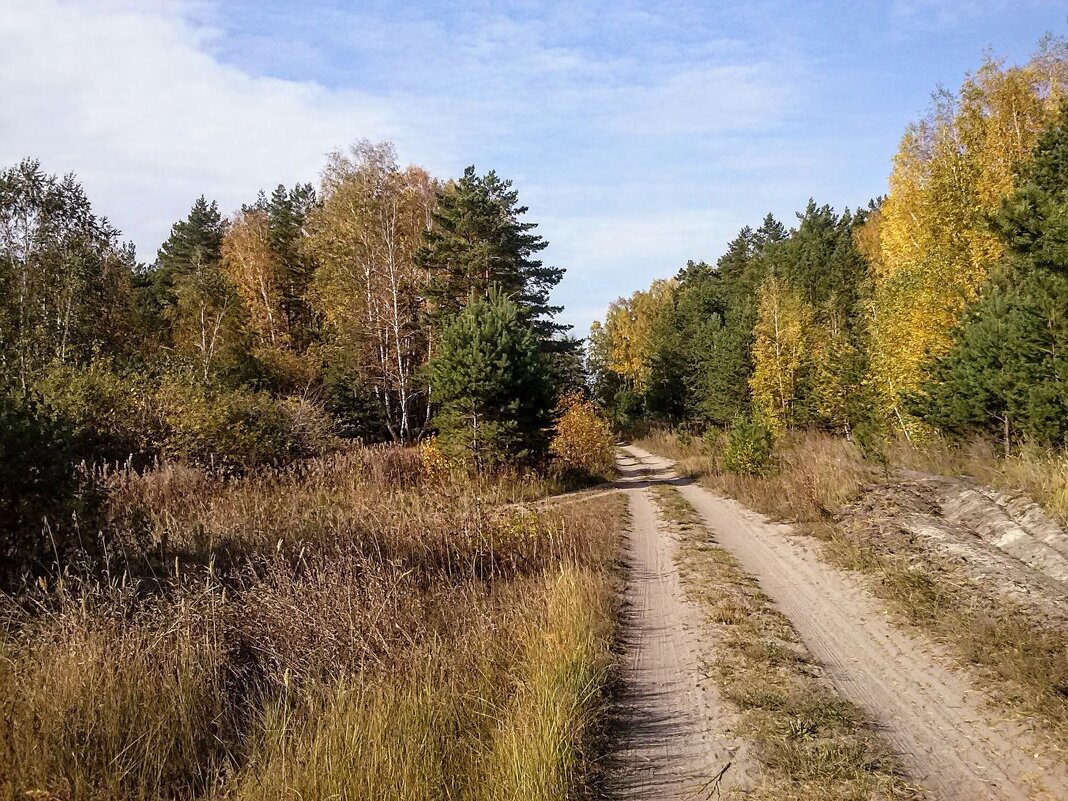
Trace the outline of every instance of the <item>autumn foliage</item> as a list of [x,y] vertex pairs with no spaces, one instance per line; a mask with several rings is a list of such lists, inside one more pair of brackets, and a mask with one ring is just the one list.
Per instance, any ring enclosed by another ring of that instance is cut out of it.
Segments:
[[871,379],[882,409],[907,432],[912,424],[901,409],[902,398],[918,389],[928,374],[927,364],[950,348],[951,333],[967,304],[974,301],[1003,253],[1003,245],[989,220],[1012,191],[1017,170],[1029,161],[1042,131],[1058,119],[1060,102],[1068,88],[1068,60],[1063,42],[1047,39],[1033,59],[1021,67],[1006,68],[991,58],[967,78],[958,93],[939,92],[929,115],[907,129],[893,164],[888,195],[871,235],[879,240],[871,264],[872,295],[869,310],[871,333]]
[[1068,402],[1063,381],[1064,308],[1060,278],[1065,263],[1063,145],[1068,83],[1068,43],[1048,36],[1028,63],[1012,67],[990,57],[953,92],[939,90],[928,114],[905,130],[889,179],[889,194],[860,209],[839,212],[810,200],[790,230],[769,214],[757,228],[745,226],[714,265],[693,261],[671,278],[613,303],[589,337],[596,397],[617,424],[639,431],[651,424],[730,427],[746,443],[764,438],[745,435],[737,420],[760,420],[776,437],[791,428],[816,428],[852,436],[870,444],[898,434],[915,441],[941,432],[996,434],[1008,449],[1019,443],[1062,444],[1068,430]]
[[550,444],[550,451],[564,471],[594,476],[609,476],[613,470],[615,441],[609,426],[592,402],[580,395],[573,394],[564,398],[560,405],[556,433]]

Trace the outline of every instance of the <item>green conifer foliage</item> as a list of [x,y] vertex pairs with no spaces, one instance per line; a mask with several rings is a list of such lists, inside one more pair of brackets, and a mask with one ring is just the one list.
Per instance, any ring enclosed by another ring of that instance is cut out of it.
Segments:
[[524,320],[518,305],[497,289],[492,288],[486,297],[474,296],[443,332],[439,350],[429,366],[439,410],[434,420],[444,450],[448,454],[480,470],[495,468],[507,463],[532,462],[544,455],[553,402],[546,367],[534,333]]
[[494,286],[513,298],[523,317],[542,340],[547,341],[568,328],[550,319],[562,308],[550,305],[549,294],[563,277],[564,269],[545,265],[534,256],[548,246],[547,242],[533,231],[537,224],[520,220],[529,209],[519,205],[518,196],[510,181],[500,179],[493,170],[480,177],[473,166],[466,169],[462,178],[448,185],[440,194],[432,228],[428,230],[418,261],[433,275],[430,296],[433,314],[443,320],[457,313],[470,297],[485,297]]

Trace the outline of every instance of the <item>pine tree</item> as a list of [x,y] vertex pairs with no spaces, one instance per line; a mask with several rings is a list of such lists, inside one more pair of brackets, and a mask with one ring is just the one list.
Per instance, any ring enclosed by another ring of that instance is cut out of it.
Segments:
[[444,330],[439,348],[430,366],[433,389],[439,408],[434,420],[444,451],[481,470],[510,463],[535,461],[544,455],[554,399],[551,394],[544,359],[539,350],[536,336],[524,320],[519,307],[496,288],[492,288],[485,297],[473,296],[465,307]]
[[168,238],[160,247],[152,273],[153,282],[164,289],[172,288],[178,277],[193,271],[200,265],[208,263],[218,263],[221,257],[221,248],[225,229],[222,216],[215,201],[208,203],[202,194],[194,203],[186,219],[174,223]]
[[514,298],[522,317],[527,320],[544,343],[570,328],[551,320],[562,308],[549,304],[549,294],[563,277],[564,269],[545,265],[533,256],[546,248],[548,243],[539,235],[532,233],[538,224],[520,220],[529,209],[518,204],[518,196],[510,181],[500,179],[493,171],[479,177],[472,166],[466,169],[462,178],[448,185],[440,192],[433,226],[428,230],[418,260],[432,275],[429,297],[433,314],[440,320],[445,320],[457,313],[470,297],[486,297],[493,287]]
[[998,277],[970,307],[960,327],[953,332],[949,350],[933,366],[930,379],[912,401],[913,408],[929,422],[945,430],[961,434],[980,431],[999,438],[1007,452],[1020,438],[1046,445],[1062,445],[1068,432],[1068,195],[1068,114],[1062,113],[1061,119],[1040,136],[1031,162],[1020,168],[1016,191],[1004,200],[993,222],[1007,250]]
[[1043,132],[1036,147],[1033,162],[1022,167],[1017,190],[1003,202],[994,220],[995,229],[999,232],[1008,250],[1019,257],[1028,260],[1034,267],[1061,273],[1068,273],[1068,100],[1061,105],[1059,122]]
[[290,190],[280,184],[263,204],[269,221],[271,247],[281,260],[282,272],[282,304],[294,343],[299,348],[306,347],[314,337],[314,313],[305,297],[317,264],[304,245],[306,223],[309,213],[320,204],[312,184],[298,184]]
[[241,305],[236,288],[222,268],[222,248],[226,228],[216,202],[208,203],[202,195],[195,202],[186,219],[175,223],[168,238],[159,249],[155,265],[147,275],[144,287],[146,314],[161,333],[161,345],[192,361],[203,380],[207,381],[223,373],[235,371],[248,355]]
[[1001,441],[1006,452],[1021,438],[1046,446],[1064,444],[1068,425],[1068,280],[1061,276],[1035,271],[1023,277],[1000,278],[969,311],[964,322],[953,334],[953,345],[947,354],[935,363],[930,381],[925,385],[925,394],[913,399],[912,408],[937,427],[957,434],[986,433]]

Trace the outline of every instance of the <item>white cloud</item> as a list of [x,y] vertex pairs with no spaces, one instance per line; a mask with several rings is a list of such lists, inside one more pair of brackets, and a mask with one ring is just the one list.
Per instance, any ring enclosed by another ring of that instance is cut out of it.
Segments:
[[785,117],[792,108],[791,95],[780,77],[781,71],[768,64],[735,64],[694,68],[673,74],[658,84],[644,89],[628,89],[622,99],[630,106],[617,113],[616,122],[625,132],[655,136],[681,134],[700,134],[732,132],[750,130],[764,130]]
[[[616,297],[629,295],[636,289],[645,288],[653,279],[671,277],[691,259],[715,260],[743,223],[726,214],[710,208],[637,215],[632,217],[620,215],[597,215],[542,219],[539,231],[552,232],[552,245],[545,258],[552,263],[567,267],[568,271],[559,289],[559,297],[575,298],[578,302],[565,304],[564,321],[575,326],[575,334],[584,337],[592,320],[601,317],[608,302]],[[594,297],[603,301],[598,307],[589,303]]]
[[[3,3],[0,10],[0,94],[5,100],[0,126],[0,165],[28,156],[40,158],[45,169],[56,172],[75,171],[85,184],[96,208],[137,237],[141,258],[150,260],[172,222],[185,214],[194,197],[202,193],[219,200],[224,212],[252,199],[258,189],[317,177],[325,153],[360,138],[392,138],[404,148],[419,136],[403,123],[402,110],[418,103],[414,98],[381,98],[350,90],[328,90],[317,84],[253,76],[208,56],[204,48],[216,32],[190,21],[191,5],[175,2],[132,3],[101,0],[75,3],[56,0],[35,0],[31,3]],[[423,145],[419,150],[424,157],[431,152]]]
[[562,264],[580,266],[584,274],[611,272],[639,264],[660,265],[665,270],[674,270],[684,265],[686,258],[696,258],[695,254],[714,248],[725,232],[731,230],[730,222],[711,208],[626,217],[621,215],[603,216],[596,215],[561,218],[542,218],[539,230],[552,230],[553,259]]
[[[472,162],[515,179],[524,201],[537,200],[533,217],[552,244],[545,257],[570,270],[557,296],[583,331],[595,304],[672,273],[689,258],[713,258],[743,221],[729,184],[715,186],[721,172],[769,173],[797,167],[798,157],[753,134],[781,133],[805,102],[806,62],[790,48],[724,36],[724,26],[699,3],[690,14],[651,15],[633,3],[504,3],[492,8],[319,3],[310,8],[232,0],[0,0],[0,168],[26,156],[39,157],[49,172],[77,172],[96,208],[136,241],[142,259],[150,262],[170,227],[202,192],[229,212],[275,184],[315,179],[327,152],[362,138],[394,140],[402,157],[446,176]],[[730,214],[711,211],[730,203]]]
[[1040,8],[1058,6],[1057,0],[894,0],[891,6],[891,17],[898,23],[904,26],[922,29],[933,29],[956,28],[980,19],[1012,13],[1025,7]]

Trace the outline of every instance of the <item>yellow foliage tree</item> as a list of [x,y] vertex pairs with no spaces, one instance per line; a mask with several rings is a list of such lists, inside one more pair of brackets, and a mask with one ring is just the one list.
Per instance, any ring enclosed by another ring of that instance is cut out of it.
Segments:
[[419,167],[399,167],[393,145],[360,142],[348,154],[332,153],[322,176],[321,205],[309,215],[307,248],[320,264],[308,293],[313,307],[322,318],[328,347],[368,379],[388,430],[396,441],[416,440],[429,421],[429,391],[418,375],[428,358],[431,334],[423,318],[428,274],[416,264],[416,254],[431,223],[438,183]]
[[633,389],[640,391],[648,384],[655,344],[653,333],[655,321],[667,305],[672,302],[675,285],[674,280],[655,280],[647,290],[639,290],[628,299],[620,298],[609,306],[603,328],[597,332],[607,343],[607,368],[621,376]]
[[602,417],[593,403],[576,393],[564,398],[560,404],[560,416],[556,426],[556,433],[550,444],[550,451],[564,470],[578,472],[594,476],[608,476],[612,470],[614,462],[614,439],[607,423]]
[[[957,95],[941,91],[929,116],[906,131],[894,161],[888,196],[880,212],[858,234],[858,245],[870,261],[873,291],[869,312],[872,380],[885,412],[895,417],[907,435],[914,426],[899,409],[902,396],[917,390],[925,378],[924,364],[947,349],[950,333],[966,304],[974,299],[1001,252],[1000,243],[986,221],[1012,189],[1015,170],[1028,159],[1040,132],[1054,120],[1068,80],[1068,62],[1064,42],[1047,38],[1038,55],[1023,67],[1006,68],[990,59],[973,75],[969,76]],[[878,247],[873,247],[872,234],[877,235]]]
[[286,346],[289,341],[286,319],[282,305],[283,268],[281,260],[270,244],[270,227],[267,213],[253,209],[240,212],[233,218],[222,243],[221,251],[223,267],[236,288],[247,312],[249,329],[259,347],[278,348]]
[[819,341],[814,332],[814,313],[798,291],[775,276],[770,276],[762,285],[759,292],[758,313],[752,350],[753,370],[749,383],[755,407],[776,432],[782,430],[790,419],[790,407],[796,395],[798,381],[803,369],[813,363],[815,345]]

